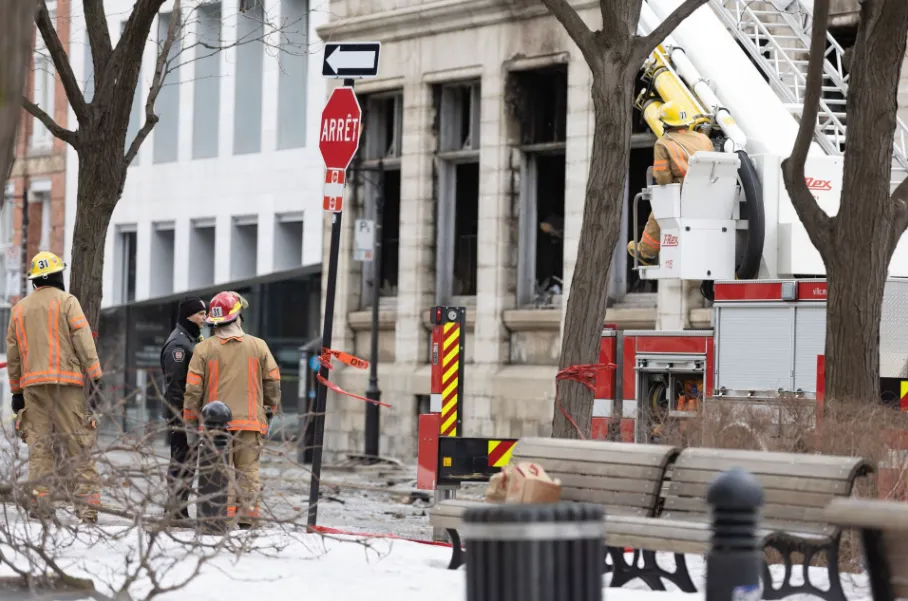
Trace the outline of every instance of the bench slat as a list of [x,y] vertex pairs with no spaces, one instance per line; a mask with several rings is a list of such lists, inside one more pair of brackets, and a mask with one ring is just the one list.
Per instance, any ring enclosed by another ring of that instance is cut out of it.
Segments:
[[772,453],[771,456],[761,457],[764,452],[698,448],[688,448],[683,451],[673,465],[673,472],[689,469],[695,469],[713,472],[721,472],[733,467],[739,467],[755,474],[790,476],[813,478],[851,480],[860,472],[872,468],[863,459],[856,457],[837,457],[818,455],[783,453]]
[[[769,520],[763,519],[760,523],[760,527],[770,532],[792,533],[804,537],[828,538],[836,532],[837,528],[824,523],[794,521],[777,519]],[[676,521],[695,521],[707,523],[711,521],[711,516],[703,513],[693,513],[681,510],[672,510],[666,509],[658,516],[662,519]]]
[[607,508],[614,507],[630,507],[637,508],[648,514],[654,506],[656,500],[654,495],[638,493],[624,493],[582,488],[562,488],[561,500],[578,501],[600,504]]
[[512,462],[531,462],[539,464],[550,474],[554,473],[565,474],[569,473],[593,476],[627,479],[643,482],[649,482],[648,486],[652,489],[655,483],[661,482],[664,470],[657,466],[625,465],[609,463],[598,463],[587,461],[562,460],[536,455],[515,454],[512,457]]
[[539,463],[545,468],[547,475],[554,479],[558,478],[561,482],[563,488],[579,488],[610,491],[622,493],[643,493],[651,496],[655,493],[658,482],[625,478],[604,477],[567,473],[551,470],[543,463]]
[[[827,524],[823,508],[811,507],[803,507],[773,503],[766,503],[763,508],[763,521],[770,523],[775,520],[797,521],[798,522]],[[665,500],[664,506],[666,510],[676,510],[702,514],[708,514],[710,510],[708,505],[704,499],[698,498],[668,496]]]
[[[802,507],[825,508],[834,495],[829,494],[804,492],[789,490],[781,490],[769,488],[764,486],[764,496],[766,504],[778,504]],[[683,497],[691,497],[705,500],[710,484],[694,484],[671,481],[667,485],[666,496]]]
[[[816,493],[824,493],[832,495],[849,495],[853,486],[851,482],[839,479],[824,479],[758,474],[757,477],[765,489],[774,489]],[[710,484],[718,474],[713,471],[685,469],[670,472],[671,481],[698,484]]]
[[560,439],[526,438],[519,441],[514,450],[514,456],[534,456],[573,461],[586,461],[610,464],[664,467],[677,452],[675,447],[663,445],[638,445],[631,443],[624,443]]

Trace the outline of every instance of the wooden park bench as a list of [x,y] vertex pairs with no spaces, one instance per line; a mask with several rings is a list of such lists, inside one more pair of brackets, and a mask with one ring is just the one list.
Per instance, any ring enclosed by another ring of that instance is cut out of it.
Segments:
[[[658,509],[660,488],[666,468],[677,455],[679,450],[671,446],[543,438],[521,438],[517,444],[512,456],[512,462],[529,461],[541,465],[550,477],[561,480],[563,500],[603,504],[608,516],[655,516]],[[483,501],[470,501],[453,499],[440,502],[430,510],[430,525],[447,530],[453,549],[449,569],[457,569],[463,562],[463,552],[458,531],[461,527],[463,514],[467,508],[482,505]]]
[[[861,458],[700,448],[689,448],[681,452],[666,476],[662,508],[657,518],[627,517],[607,521],[606,538],[614,567],[614,575],[610,586],[620,586],[638,577],[656,590],[664,590],[661,578],[670,581],[686,592],[696,591],[687,569],[684,554],[706,554],[710,547],[710,509],[705,499],[710,483],[725,470],[737,466],[755,475],[764,488],[765,500],[758,536],[764,548],[778,551],[785,565],[785,575],[780,588],[774,588],[768,564],[764,564],[763,600],[781,599],[797,593],[812,594],[830,601],[846,601],[839,577],[838,556],[842,527],[828,522],[824,508],[834,497],[850,497],[856,478],[872,471],[872,467]],[[814,586],[807,575],[807,567],[819,553],[825,553],[830,586],[826,591]],[[792,555],[797,552],[803,553],[804,584],[792,583]],[[642,550],[643,565],[625,562],[618,554],[622,546]],[[656,555],[658,551],[675,553],[676,570],[670,572],[657,565]]]
[[852,528],[858,530],[861,536],[865,562],[874,601],[891,601],[897,598],[908,598],[908,504],[901,502],[849,499],[835,499],[826,507],[825,516],[830,523],[844,529]]

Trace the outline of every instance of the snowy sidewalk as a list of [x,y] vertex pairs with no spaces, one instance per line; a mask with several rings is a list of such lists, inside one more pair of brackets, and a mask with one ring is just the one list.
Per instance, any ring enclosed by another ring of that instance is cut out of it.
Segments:
[[[319,600],[382,601],[463,601],[465,597],[464,569],[453,571],[445,569],[451,552],[449,548],[393,539],[368,539],[369,548],[352,538],[306,534],[288,537],[282,533],[257,539],[256,546],[267,551],[253,551],[238,557],[224,553],[205,564],[198,577],[183,589],[156,597],[156,601],[246,601],[253,599],[272,601],[307,599]],[[60,562],[71,575],[92,577],[103,592],[110,593],[103,585],[119,587],[125,558],[130,547],[124,540],[113,544],[98,541],[88,547],[78,543],[62,553]],[[605,598],[615,601],[701,601],[703,593],[653,592],[640,582],[633,582],[628,588],[604,590]],[[846,582],[846,594],[851,601],[869,599],[864,578],[857,582]],[[184,578],[193,570],[192,566],[179,563],[166,576],[165,581]],[[694,580],[702,590],[703,562],[690,556],[689,563]],[[134,598],[142,598],[148,590],[149,582],[138,581],[130,590]],[[10,575],[9,569],[2,569],[0,575]]]

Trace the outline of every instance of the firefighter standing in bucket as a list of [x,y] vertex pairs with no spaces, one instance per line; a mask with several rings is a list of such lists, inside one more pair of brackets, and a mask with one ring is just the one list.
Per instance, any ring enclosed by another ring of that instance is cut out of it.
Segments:
[[182,419],[183,403],[188,368],[196,345],[202,341],[201,328],[207,316],[207,306],[201,298],[189,297],[181,300],[178,307],[178,319],[175,327],[162,348],[160,360],[164,379],[164,417],[167,422],[170,451],[170,462],[168,472],[168,482],[170,489],[167,513],[173,520],[185,520],[189,518],[188,505],[190,490],[195,471],[195,456],[191,451],[187,429]]
[[249,305],[239,294],[225,290],[211,299],[207,321],[213,328],[213,336],[197,345],[189,366],[183,409],[183,416],[188,425],[198,420],[202,407],[215,400],[225,403],[231,409],[232,419],[227,425],[231,434],[228,452],[230,464],[236,476],[236,486],[231,486],[228,492],[228,517],[237,516],[237,523],[242,528],[252,527],[260,516],[259,505],[260,499],[259,461],[271,417],[279,406],[281,393],[279,369],[271,352],[263,340],[245,333],[242,328],[241,312]]
[[[77,298],[65,291],[63,276],[65,265],[59,257],[49,252],[39,252],[32,260],[28,277],[36,290],[12,307],[7,336],[8,374],[12,397],[12,409],[17,414],[17,430],[29,448],[28,479],[30,484],[29,517],[49,520],[55,515],[51,495],[70,488],[54,481],[54,448],[59,447],[70,463],[67,470],[74,478],[73,488],[77,515],[84,522],[97,522],[97,510],[93,507],[100,504],[100,479],[93,457],[96,423],[85,394],[86,377],[99,391],[102,372],[91,330]],[[92,394],[92,405],[100,395]]]
[[[688,129],[695,121],[694,117],[672,102],[667,102],[660,109],[660,118],[664,127],[664,134],[655,142],[654,151],[653,178],[658,186],[676,183],[682,183],[687,173],[690,157],[698,151],[715,151],[714,145],[709,137],[701,133]],[[659,225],[651,211],[646,224],[640,242],[630,241],[626,248],[632,257],[636,254],[639,261],[644,265],[651,265],[656,262],[661,245]]]

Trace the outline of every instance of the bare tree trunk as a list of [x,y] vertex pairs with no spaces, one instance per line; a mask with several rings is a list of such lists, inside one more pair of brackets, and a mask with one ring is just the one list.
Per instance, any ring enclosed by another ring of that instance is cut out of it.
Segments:
[[805,184],[805,163],[818,111],[830,0],[815,0],[814,17],[807,90],[799,134],[790,158],[782,163],[785,182],[794,206],[812,241],[823,257],[828,277],[828,302],[826,344],[826,395],[829,400],[875,402],[880,397],[879,336],[883,294],[889,263],[897,243],[908,223],[908,179],[890,196],[891,168],[898,107],[897,96],[901,68],[908,40],[908,4],[903,0],[864,0],[855,44],[851,58],[847,114],[848,131],[840,205],[837,215],[831,218],[820,208]]
[[107,162],[106,152],[80,152],[76,219],[73,232],[73,241],[70,271],[70,292],[79,299],[93,332],[98,330],[102,297],[104,256],[107,232],[114,206],[120,197],[125,178],[125,171]]
[[[560,368],[599,362],[599,344],[606,308],[610,258],[618,241],[628,171],[633,103],[633,83],[637,69],[622,65],[612,57],[606,56],[601,72],[595,75],[591,90],[594,108],[594,134],[578,254],[567,304],[562,344]],[[565,410],[575,421],[585,437],[590,435],[593,398],[592,391],[580,383],[562,379],[558,387],[559,399]],[[578,438],[579,434],[561,411],[554,411],[553,437]],[[616,424],[621,412],[621,401],[616,399],[612,417]]]
[[[4,182],[8,178],[14,160],[16,134],[20,120],[20,100],[25,84],[27,70],[31,53],[32,29],[29,25],[34,17],[36,0],[2,0],[0,4],[0,173]],[[0,207],[3,201],[0,195]]]

